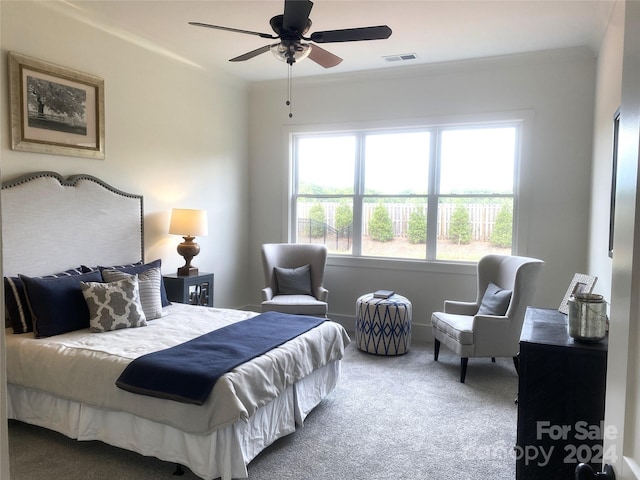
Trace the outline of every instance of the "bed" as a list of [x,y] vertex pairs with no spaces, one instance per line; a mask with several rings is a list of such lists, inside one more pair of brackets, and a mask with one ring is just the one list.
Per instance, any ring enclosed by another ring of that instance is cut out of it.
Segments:
[[[340,374],[340,361],[350,340],[342,326],[327,320],[222,374],[202,404],[136,393],[115,386],[124,372],[136,359],[183,346],[219,331],[235,330],[261,319],[256,312],[169,303],[154,283],[161,261],[144,262],[143,197],[123,192],[90,175],[75,175],[65,179],[55,172],[36,172],[5,183],[2,188],[3,271],[5,278],[5,302],[12,319],[6,334],[8,417],[50,429],[79,440],[95,440],[185,466],[202,479],[248,478],[247,464],[264,448],[302,425],[307,415],[336,387]],[[127,285],[140,279],[138,297],[148,320],[143,328],[120,328],[96,334],[92,311],[91,328],[71,328],[69,319],[75,315],[71,300],[53,309],[60,297],[56,288],[84,279],[83,290],[97,277],[106,276],[104,266],[108,274],[123,272],[118,284]],[[19,278],[29,293],[27,305],[9,304],[17,290],[14,280]],[[29,313],[37,318],[34,331],[26,331],[30,322]],[[156,318],[146,312],[152,302]],[[47,304],[47,294],[54,298]]]

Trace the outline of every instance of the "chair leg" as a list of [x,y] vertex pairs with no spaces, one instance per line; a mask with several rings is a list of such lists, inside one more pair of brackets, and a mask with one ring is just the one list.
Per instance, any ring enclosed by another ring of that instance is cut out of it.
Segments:
[[438,361],[440,346],[441,342],[439,340],[435,339],[434,340],[434,361]]
[[514,356],[513,358],[513,362],[517,373],[519,376],[519,358],[518,356]]
[[461,366],[460,379],[460,383],[464,383],[465,381],[466,374],[468,362],[468,357],[465,357],[461,358]]

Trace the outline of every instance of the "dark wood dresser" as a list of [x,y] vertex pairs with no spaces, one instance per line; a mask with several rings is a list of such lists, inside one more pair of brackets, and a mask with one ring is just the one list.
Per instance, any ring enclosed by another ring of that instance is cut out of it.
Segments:
[[604,417],[607,355],[607,337],[602,342],[592,344],[575,342],[568,334],[567,316],[555,310],[527,307],[520,342],[516,463],[516,479],[572,480],[577,463],[589,463],[596,471],[601,468],[603,439],[602,424]]

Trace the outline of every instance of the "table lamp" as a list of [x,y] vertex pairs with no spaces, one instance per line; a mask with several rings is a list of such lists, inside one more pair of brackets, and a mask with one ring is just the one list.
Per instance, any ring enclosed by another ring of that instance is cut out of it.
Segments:
[[200,246],[194,242],[195,236],[206,236],[208,233],[207,214],[206,210],[186,209],[177,209],[173,208],[171,215],[169,233],[182,236],[184,241],[177,246],[177,251],[185,260],[185,265],[177,269],[178,276],[189,276],[198,274],[198,268],[191,265],[191,261],[200,251]]

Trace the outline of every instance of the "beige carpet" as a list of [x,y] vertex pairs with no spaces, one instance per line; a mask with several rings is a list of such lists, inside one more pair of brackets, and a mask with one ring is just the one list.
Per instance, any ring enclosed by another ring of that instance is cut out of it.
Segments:
[[[413,345],[408,354],[396,357],[381,357],[359,352],[352,343],[347,350],[339,387],[310,414],[302,428],[275,443],[249,464],[250,480],[435,479],[475,480],[489,478],[496,480],[515,478],[516,404],[517,378],[511,359],[498,359],[496,365],[487,359],[470,359],[466,383],[459,384],[459,358],[442,347],[439,362],[433,362],[432,346]],[[9,430],[12,480],[113,480],[147,480],[176,479],[193,480],[199,478],[188,471],[181,477],[172,477],[175,465],[95,442],[78,442],[52,432],[17,422],[10,422]]]

